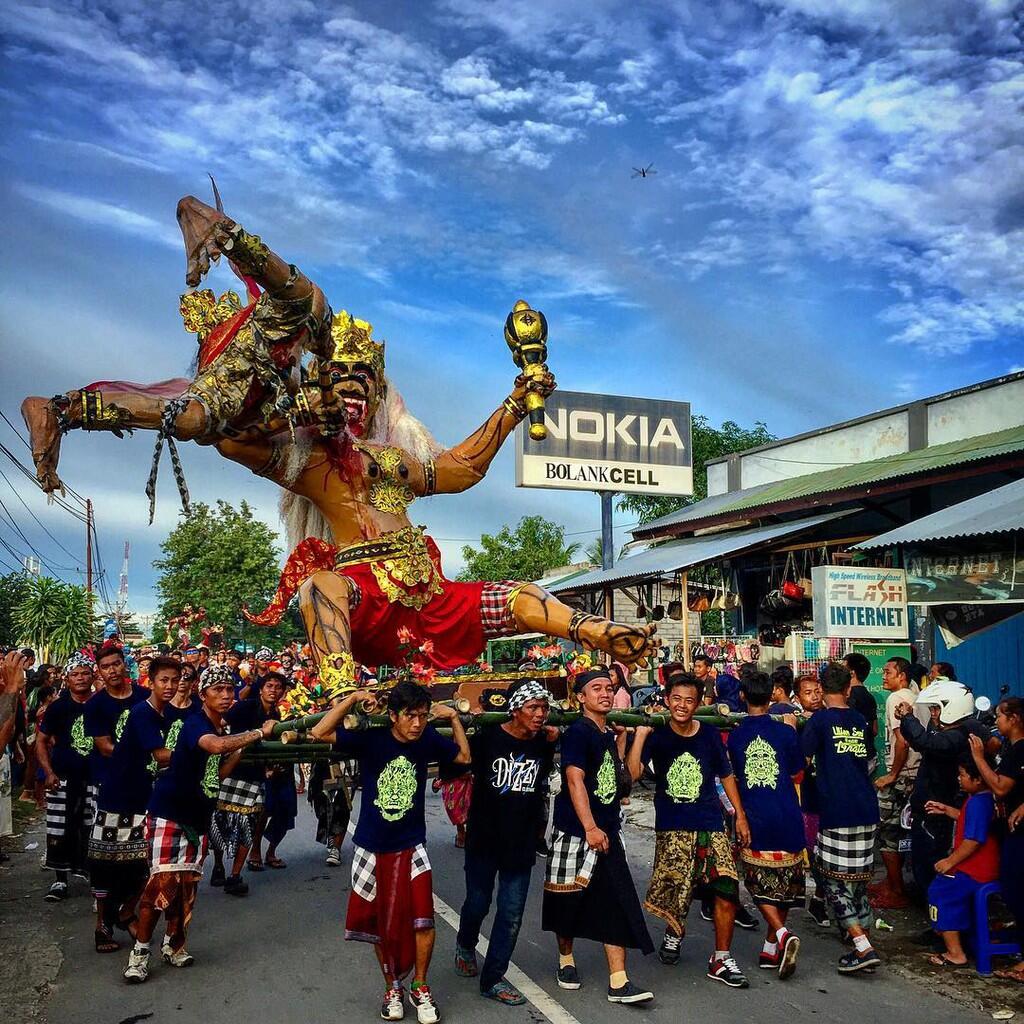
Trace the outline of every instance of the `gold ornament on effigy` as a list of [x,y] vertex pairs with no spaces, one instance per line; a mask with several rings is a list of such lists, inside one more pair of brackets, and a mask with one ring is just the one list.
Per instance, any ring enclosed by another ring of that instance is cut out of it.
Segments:
[[387,558],[371,563],[371,570],[380,588],[390,603],[396,603],[420,611],[435,596],[443,591],[437,569],[424,542],[422,530],[411,527],[393,534],[394,545]]
[[415,498],[414,493],[397,475],[402,465],[404,454],[400,449],[389,446],[377,449],[356,442],[355,447],[370,458],[379,468],[383,477],[371,486],[368,497],[370,504],[379,511],[395,515],[403,515]]
[[319,668],[319,676],[323,689],[324,695],[328,700],[332,700],[346,692],[350,692],[355,689],[356,667],[352,655],[348,652],[338,652],[323,656]]

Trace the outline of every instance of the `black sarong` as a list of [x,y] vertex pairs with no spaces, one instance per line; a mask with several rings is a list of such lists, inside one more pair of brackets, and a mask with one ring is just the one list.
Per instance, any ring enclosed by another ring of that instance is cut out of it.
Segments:
[[653,953],[654,947],[645,923],[643,912],[629,869],[619,834],[609,834],[609,852],[597,856],[593,871],[585,887],[563,891],[545,890],[543,897],[542,928],[564,938],[593,940],[604,944],[639,950],[645,954]]

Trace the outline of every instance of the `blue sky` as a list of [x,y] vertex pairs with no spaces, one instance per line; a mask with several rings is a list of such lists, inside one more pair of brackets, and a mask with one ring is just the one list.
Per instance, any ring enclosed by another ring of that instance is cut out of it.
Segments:
[[[0,280],[5,360],[0,406],[11,416],[25,393],[51,394],[102,377],[153,380],[182,374],[194,354],[176,311],[185,265],[173,209],[181,194],[208,195],[207,171],[216,175],[228,212],[321,282],[333,305],[365,316],[388,341],[389,370],[411,406],[445,442],[463,438],[502,400],[515,372],[500,334],[504,316],[519,296],[544,310],[551,324],[550,365],[565,388],[688,400],[713,421],[762,419],[781,436],[1007,372],[1021,365],[1024,208],[1021,44],[1011,2],[865,0],[760,2],[457,0],[390,4],[278,3],[7,3],[2,96],[5,112],[0,197],[5,233]],[[101,548],[113,573],[124,538],[133,541],[132,605],[152,609],[150,561],[178,513],[173,480],[162,478],[157,523],[147,528],[143,490],[152,441],[75,433],[66,441],[62,471],[69,484],[95,499]],[[438,536],[453,574],[462,542],[534,511],[549,515],[587,543],[599,526],[596,496],[514,489],[510,449],[471,494],[422,502],[412,512]],[[189,450],[184,461],[195,499],[246,498],[274,522],[276,489],[202,450]],[[81,526],[36,494],[22,493],[47,528],[74,553]],[[34,545],[61,565],[69,562],[0,482],[0,494]],[[654,162],[657,176],[633,180],[630,168]],[[226,270],[216,271],[213,287],[229,286]],[[0,538],[25,546],[2,522]]]

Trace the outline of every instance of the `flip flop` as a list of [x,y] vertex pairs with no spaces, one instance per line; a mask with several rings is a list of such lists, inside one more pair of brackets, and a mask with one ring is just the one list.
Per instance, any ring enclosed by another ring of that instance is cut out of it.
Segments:
[[111,953],[116,952],[121,948],[119,943],[113,938],[111,934],[102,929],[96,929],[94,932],[94,940],[96,952],[101,953]]
[[286,862],[276,857],[272,858],[267,858],[265,863],[268,868],[277,870],[287,868]]
[[993,975],[1002,979],[1024,984],[1024,971],[1016,970],[1008,968],[1004,968],[993,971]]
[[926,958],[929,964],[936,967],[941,967],[947,969],[962,969],[969,966],[969,960],[962,963],[957,963],[948,959],[945,954],[940,955],[930,955]]
[[261,862],[248,861],[247,866],[248,870],[252,872],[261,872],[265,870],[264,864]]

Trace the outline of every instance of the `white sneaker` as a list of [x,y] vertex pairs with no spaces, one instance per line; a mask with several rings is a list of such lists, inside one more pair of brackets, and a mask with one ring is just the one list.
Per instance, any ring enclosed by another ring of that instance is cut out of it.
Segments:
[[129,955],[128,964],[122,975],[127,982],[136,984],[145,982],[148,978],[150,954],[149,949],[139,950],[133,948]]
[[418,1024],[436,1024],[440,1019],[440,1013],[433,999],[429,987],[424,984],[415,988],[410,988],[409,997],[411,1004],[416,1008]]
[[326,865],[333,867],[337,867],[341,865],[341,853],[340,848],[331,846],[328,850],[325,861]]
[[195,962],[193,957],[184,947],[176,952],[173,951],[169,939],[165,936],[161,949],[161,953],[163,961],[176,968],[185,968],[190,966]]
[[400,985],[396,984],[386,991],[382,1004],[380,1016],[382,1020],[391,1021],[399,1021],[404,1019],[403,991]]

